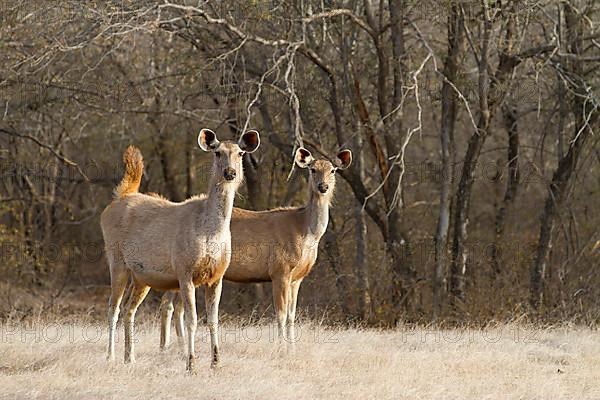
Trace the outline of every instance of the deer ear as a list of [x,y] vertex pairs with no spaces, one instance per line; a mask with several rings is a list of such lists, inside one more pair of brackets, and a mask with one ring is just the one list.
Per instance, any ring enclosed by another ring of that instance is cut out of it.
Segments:
[[200,148],[204,151],[208,152],[216,150],[219,146],[220,143],[215,134],[212,130],[208,129],[202,129],[199,134],[198,139],[198,144]]
[[352,153],[349,149],[344,149],[339,152],[336,156],[335,162],[336,166],[340,169],[345,169],[349,167],[352,161]]
[[314,159],[310,151],[302,147],[301,147],[296,150],[295,159],[295,161],[298,167],[302,168],[306,168],[310,166],[314,161]]
[[255,130],[249,130],[242,135],[238,141],[238,145],[242,151],[249,153],[254,152],[260,145],[260,138],[259,133]]

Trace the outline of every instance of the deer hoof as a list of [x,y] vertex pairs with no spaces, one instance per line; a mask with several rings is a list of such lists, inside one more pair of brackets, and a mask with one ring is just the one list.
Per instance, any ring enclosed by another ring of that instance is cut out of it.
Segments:
[[217,346],[214,346],[213,349],[211,365],[211,369],[212,367],[214,369],[219,367],[219,361],[220,359],[219,354],[219,350]]
[[197,371],[196,370],[196,361],[195,356],[191,356],[191,354],[188,359],[187,367],[186,369],[188,373],[193,374],[195,375]]

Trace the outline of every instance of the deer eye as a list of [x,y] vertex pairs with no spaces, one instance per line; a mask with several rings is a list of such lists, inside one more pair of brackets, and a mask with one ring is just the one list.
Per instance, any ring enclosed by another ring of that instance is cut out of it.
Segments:
[[332,174],[334,174],[337,170],[338,169],[333,169],[329,172]]

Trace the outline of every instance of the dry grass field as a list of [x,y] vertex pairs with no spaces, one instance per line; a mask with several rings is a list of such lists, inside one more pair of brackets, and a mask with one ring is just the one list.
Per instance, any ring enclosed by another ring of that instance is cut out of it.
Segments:
[[122,336],[118,343],[118,360],[110,364],[105,359],[106,332],[104,326],[89,322],[39,322],[26,324],[1,324],[0,363],[0,398],[138,399],[161,398],[241,399],[600,399],[600,333],[586,328],[566,327],[538,329],[517,325],[503,325],[488,329],[437,330],[424,328],[391,330],[326,328],[310,323],[300,325],[300,338],[294,351],[273,344],[273,328],[268,325],[241,326],[225,323],[222,330],[222,366],[210,371],[206,329],[199,328],[199,374],[192,376],[185,374],[185,359],[175,343],[165,354],[158,351],[158,329],[156,324],[140,324],[136,338],[137,364],[127,366],[122,363]]

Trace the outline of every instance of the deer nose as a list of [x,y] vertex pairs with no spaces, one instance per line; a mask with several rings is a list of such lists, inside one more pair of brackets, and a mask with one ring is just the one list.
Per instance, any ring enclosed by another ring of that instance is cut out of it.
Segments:
[[328,190],[329,187],[328,184],[324,183],[319,183],[318,185],[318,189],[321,193],[325,194]]
[[231,181],[235,179],[236,175],[236,171],[232,168],[229,167],[225,169],[223,173],[225,179],[229,181]]

